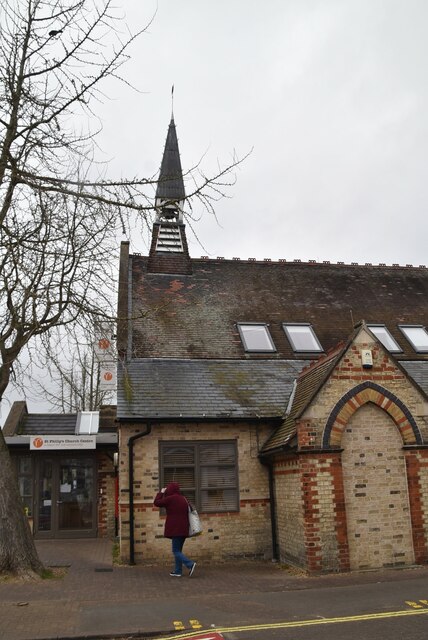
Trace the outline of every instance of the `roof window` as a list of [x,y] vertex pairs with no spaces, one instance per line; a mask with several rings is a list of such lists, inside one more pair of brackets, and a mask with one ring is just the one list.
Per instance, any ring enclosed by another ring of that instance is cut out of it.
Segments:
[[276,349],[269,332],[267,325],[264,323],[237,323],[238,328],[242,342],[246,351],[257,352],[271,352],[276,351]]
[[417,352],[428,352],[428,333],[426,329],[421,325],[399,325],[400,329],[410,343]]
[[75,432],[76,435],[82,435],[97,434],[99,429],[99,411],[83,411],[78,413],[77,418]]
[[283,328],[292,347],[295,352],[322,352],[323,349],[317,337],[311,324],[307,323],[283,323]]
[[390,352],[401,352],[402,350],[389,331],[385,325],[377,324],[368,324],[367,326],[371,332],[375,335],[384,347]]

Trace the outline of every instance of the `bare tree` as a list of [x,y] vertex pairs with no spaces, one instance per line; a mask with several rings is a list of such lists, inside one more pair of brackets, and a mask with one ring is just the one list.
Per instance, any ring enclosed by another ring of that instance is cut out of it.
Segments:
[[[111,259],[115,252],[117,226],[128,226],[132,212],[148,223],[152,209],[154,178],[133,178],[118,181],[105,179],[102,166],[95,162],[95,143],[91,125],[94,121],[93,105],[102,98],[101,87],[107,77],[124,81],[120,74],[131,44],[140,33],[130,34],[117,15],[111,0],[3,0],[0,21],[0,402],[23,351],[37,336],[48,336],[56,327],[67,326],[84,317],[108,317],[113,284]],[[21,506],[16,482],[3,436],[0,432],[0,571],[34,577],[42,568]],[[213,213],[213,204],[234,181],[232,170],[237,162],[234,158],[228,167],[218,169],[217,174],[208,179],[196,166],[190,175],[192,187],[187,203],[197,200]]]
[[[94,346],[101,334],[91,322],[87,322],[83,328],[79,322],[66,327],[56,327],[51,334],[43,334],[36,344],[37,354],[31,355],[30,364],[31,373],[26,372],[25,381],[26,385],[30,384],[34,394],[45,399],[52,408],[62,413],[72,413],[80,411],[98,411],[102,405],[112,403],[115,396],[114,391],[103,386],[101,378],[103,364],[96,352]],[[109,352],[108,357],[113,363],[116,356],[113,346]],[[21,381],[20,389],[25,392],[24,386]],[[111,328],[110,335],[114,332]]]

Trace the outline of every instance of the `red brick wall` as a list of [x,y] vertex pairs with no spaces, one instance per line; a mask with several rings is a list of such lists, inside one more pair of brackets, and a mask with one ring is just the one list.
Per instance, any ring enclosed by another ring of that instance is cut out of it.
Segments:
[[409,492],[410,509],[412,525],[414,552],[416,563],[428,563],[428,449],[422,449],[420,450],[406,450],[405,454]]

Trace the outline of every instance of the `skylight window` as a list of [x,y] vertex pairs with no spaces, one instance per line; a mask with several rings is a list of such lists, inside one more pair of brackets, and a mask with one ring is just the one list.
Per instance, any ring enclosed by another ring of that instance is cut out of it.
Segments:
[[399,325],[400,329],[416,351],[419,352],[428,352],[428,332],[423,326],[419,325]]
[[321,352],[323,349],[311,325],[307,323],[283,323],[283,327],[292,347],[295,352]]
[[76,435],[82,435],[97,434],[99,429],[99,411],[83,411],[78,413],[77,418],[75,432]]
[[385,325],[377,325],[369,324],[367,325],[370,330],[378,339],[387,350],[391,352],[401,352],[402,350],[389,331]]
[[275,347],[266,324],[258,323],[238,323],[238,328],[245,350],[255,352],[270,352],[277,351]]

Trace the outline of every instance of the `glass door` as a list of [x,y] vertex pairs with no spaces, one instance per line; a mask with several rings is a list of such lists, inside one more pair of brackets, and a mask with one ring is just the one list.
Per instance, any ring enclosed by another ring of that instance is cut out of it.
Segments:
[[38,532],[51,532],[53,527],[52,516],[53,475],[53,459],[41,459],[39,466],[39,480],[38,485],[39,489],[38,494],[37,519],[36,524]]
[[38,486],[36,510],[37,514],[36,527],[36,538],[47,538],[94,537],[97,531],[96,502],[95,461],[93,457],[58,456],[46,458],[40,457],[38,463]]
[[94,475],[93,460],[85,458],[67,458],[59,460],[59,482],[58,505],[58,528],[61,532],[67,530],[72,531],[84,529],[89,530],[93,529],[94,519]]

